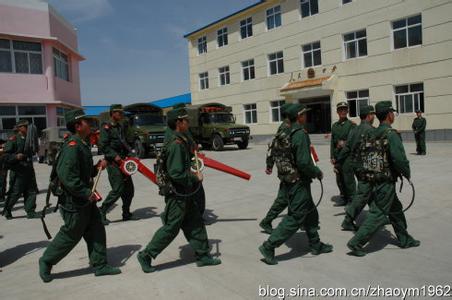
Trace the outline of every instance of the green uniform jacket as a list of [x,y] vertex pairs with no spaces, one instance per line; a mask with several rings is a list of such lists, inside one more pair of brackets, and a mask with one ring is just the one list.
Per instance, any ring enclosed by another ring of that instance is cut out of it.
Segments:
[[62,185],[62,187],[67,197],[72,199],[74,205],[83,205],[88,203],[91,190],[92,177],[96,176],[98,170],[93,166],[93,162],[90,145],[85,141],[76,135],[72,135],[69,139],[62,147],[56,170],[59,179]]
[[24,154],[25,142],[25,137],[19,134],[15,134],[10,137],[7,142],[5,146],[4,155],[4,160],[9,169],[14,172],[19,173],[23,173],[29,171],[33,169],[33,164],[32,159],[33,158],[29,157],[24,160],[20,161],[16,159],[16,154],[20,153]]
[[[276,135],[284,131],[288,135],[286,136],[290,135],[291,129],[289,121],[286,118],[281,124],[278,129],[276,133]],[[267,155],[266,160],[266,166],[269,170],[273,169],[274,163],[275,163],[274,158],[273,156],[269,155]]]
[[397,131],[393,129],[390,125],[382,123],[376,130],[375,128],[375,134],[377,138],[381,138],[385,134],[387,134],[388,143],[389,151],[389,160],[393,177],[397,178],[400,174],[409,179],[411,178],[409,162],[407,158],[401,138]]
[[124,159],[131,151],[131,149],[126,141],[126,128],[124,128],[124,125],[112,123],[107,124],[103,125],[100,131],[99,146],[100,150],[104,153],[105,157],[108,161],[113,161],[116,156],[118,156]]
[[425,118],[421,117],[420,118],[416,117],[413,122],[412,127],[413,130],[415,134],[417,134],[424,133],[426,129],[426,123],[427,123]]
[[187,137],[182,133],[177,132],[173,131],[173,135],[168,142],[166,146],[167,155],[166,166],[169,176],[174,185],[179,192],[186,192],[191,190],[197,182],[199,182],[197,177],[192,173],[190,169],[191,165],[191,152],[189,148],[189,143]]
[[308,134],[304,131],[303,126],[296,124],[292,127],[292,132],[294,132],[291,138],[291,144],[292,150],[297,168],[299,172],[300,176],[302,182],[311,182],[313,178],[318,177],[321,173],[320,169],[316,166],[314,164],[311,156],[311,152],[310,148],[311,144]]
[[338,121],[333,124],[331,132],[330,158],[333,159],[337,159],[338,155],[341,150],[342,149],[337,147],[340,144],[341,140],[344,145],[352,128],[356,126],[357,125],[348,119],[347,119],[343,121]]
[[342,165],[349,156],[352,160],[353,167],[356,165],[356,156],[359,149],[362,136],[366,135],[376,129],[368,122],[364,120],[362,120],[359,126],[353,127],[348,136],[347,141],[344,147],[342,148],[337,157],[337,162]]

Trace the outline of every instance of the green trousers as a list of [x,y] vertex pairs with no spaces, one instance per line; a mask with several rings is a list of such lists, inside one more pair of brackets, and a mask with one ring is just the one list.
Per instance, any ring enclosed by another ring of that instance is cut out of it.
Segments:
[[0,169],[0,201],[2,201],[2,203],[5,199],[7,182],[7,170],[5,169]]
[[127,175],[123,174],[118,166],[111,164],[107,166],[108,177],[112,189],[106,198],[102,203],[101,210],[106,213],[116,202],[120,197],[122,200],[122,213],[123,217],[130,215],[130,208],[132,200],[134,196],[134,187],[132,177]]
[[385,183],[380,183],[375,186],[374,194],[375,196],[370,203],[370,208],[367,217],[359,228],[354,237],[350,240],[350,244],[354,246],[364,246],[378,230],[386,224],[387,224],[388,218],[393,227],[396,234],[402,246],[403,245],[413,238],[407,233],[407,225],[402,205],[397,196],[396,191],[395,182],[383,182]]
[[209,248],[207,232],[199,209],[196,204],[196,200],[192,197],[183,198],[171,195],[166,197],[165,198],[166,205],[164,213],[162,215],[163,226],[156,231],[152,239],[143,252],[154,258],[156,258],[176,237],[181,229],[190,245],[198,258],[208,255],[209,251]]
[[31,214],[35,212],[36,208],[36,198],[38,190],[36,180],[34,169],[30,167],[30,169],[23,173],[19,173],[12,171],[10,173],[10,183],[9,189],[7,194],[7,198],[5,206],[5,210],[11,212],[11,211],[21,196],[25,197],[24,198],[24,207],[27,214]]
[[356,191],[356,183],[351,158],[347,158],[341,166],[336,169],[340,172],[336,173],[336,182],[341,194],[347,202],[351,202],[352,199]]
[[418,154],[425,154],[426,152],[425,134],[425,132],[420,132],[422,133],[415,134],[416,148],[417,155]]
[[266,223],[271,224],[273,220],[277,218],[288,206],[288,194],[287,187],[285,184],[281,183],[280,184],[277,196],[262,222],[262,223]]
[[268,239],[264,244],[265,247],[272,249],[279,247],[285,242],[303,226],[308,237],[310,245],[317,244],[320,240],[318,233],[319,215],[312,198],[310,183],[298,182],[294,184],[289,184],[283,183],[288,193],[288,213],[274,230]]
[[91,203],[84,207],[69,211],[64,208],[60,208],[60,212],[64,221],[64,225],[60,229],[56,236],[48,246],[42,257],[43,261],[50,265],[55,265],[65,257],[79,242],[82,238],[86,241],[90,265],[96,268],[101,267],[107,264],[106,237],[105,227],[102,223],[100,212],[95,203]]
[[373,185],[366,181],[358,180],[357,190],[353,197],[351,202],[346,206],[346,218],[349,218],[351,222],[356,219],[369,201],[371,197]]

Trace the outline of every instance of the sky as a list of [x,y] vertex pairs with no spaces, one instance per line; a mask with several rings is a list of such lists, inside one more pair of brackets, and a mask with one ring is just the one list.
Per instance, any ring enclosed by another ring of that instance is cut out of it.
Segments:
[[183,94],[190,91],[189,84],[188,44],[183,35],[259,1],[255,0],[176,0],[166,1],[144,0],[47,0],[53,7],[78,29],[79,52],[87,59],[80,64],[82,105],[105,105],[113,103],[129,103],[154,100]]

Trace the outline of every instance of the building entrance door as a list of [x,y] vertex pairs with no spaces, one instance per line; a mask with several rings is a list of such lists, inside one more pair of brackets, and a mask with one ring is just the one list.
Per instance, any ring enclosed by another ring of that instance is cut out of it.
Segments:
[[307,113],[307,117],[306,130],[310,133],[319,134],[323,133],[327,133],[331,131],[331,101],[329,96],[325,97],[301,99],[300,98],[299,102],[304,104],[312,110]]

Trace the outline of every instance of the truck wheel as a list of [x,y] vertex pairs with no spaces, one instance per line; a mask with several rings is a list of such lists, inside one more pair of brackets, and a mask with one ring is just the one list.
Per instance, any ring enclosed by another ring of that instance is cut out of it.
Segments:
[[224,148],[224,144],[222,139],[220,135],[216,134],[215,134],[212,139],[212,149],[215,151],[222,151]]
[[243,150],[247,148],[248,146],[248,140],[244,140],[242,141],[237,143],[237,144],[239,148],[239,149]]
[[141,159],[145,158],[146,154],[145,148],[144,147],[142,143],[138,138],[135,142],[135,148],[136,154],[139,159]]

